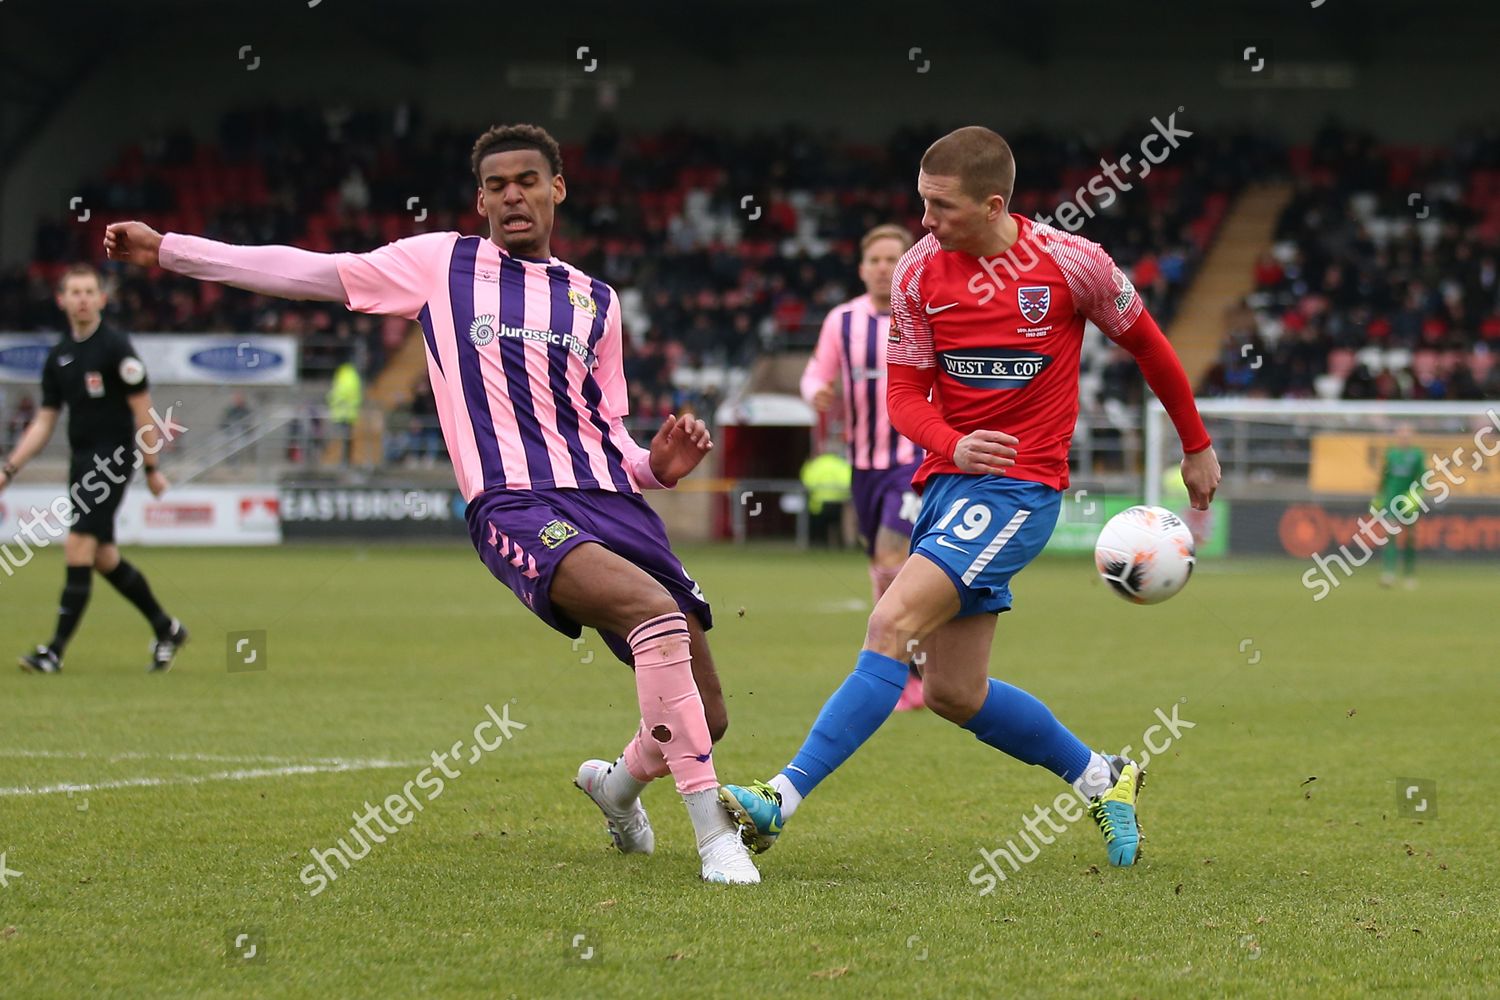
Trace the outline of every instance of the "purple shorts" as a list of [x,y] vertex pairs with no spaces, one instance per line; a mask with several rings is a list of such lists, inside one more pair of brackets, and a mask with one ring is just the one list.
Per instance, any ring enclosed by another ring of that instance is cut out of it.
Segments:
[[[510,588],[533,613],[552,628],[575,640],[581,635],[582,626],[553,605],[550,598],[553,577],[562,560],[577,544],[597,542],[643,570],[665,587],[685,614],[695,615],[705,630],[712,627],[711,609],[697,584],[672,552],[663,523],[641,496],[604,490],[557,489],[541,491],[493,490],[475,497],[468,506],[466,515],[471,538],[482,560],[493,575]],[[601,637],[620,660],[630,666],[634,659],[624,637],[600,630]]]
[[867,553],[873,556],[877,531],[883,526],[910,538],[921,503],[920,497],[910,484],[920,463],[912,463],[879,470],[853,470],[852,495],[857,517],[858,532],[866,542]]

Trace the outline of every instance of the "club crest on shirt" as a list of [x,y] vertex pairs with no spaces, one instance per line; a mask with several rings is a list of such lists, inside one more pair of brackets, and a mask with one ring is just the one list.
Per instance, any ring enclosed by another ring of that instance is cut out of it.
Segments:
[[94,371],[85,372],[85,385],[87,393],[91,398],[102,398],[105,394],[105,386],[101,373]]
[[578,529],[569,523],[558,519],[554,519],[545,525],[539,533],[539,538],[547,548],[554,549],[579,533]]
[[1135,289],[1129,279],[1119,268],[1115,268],[1111,276],[1118,293],[1114,299],[1114,303],[1118,313],[1124,313],[1135,297]]
[[1036,323],[1046,316],[1050,308],[1050,286],[1024,286],[1017,289],[1018,306],[1023,317],[1030,323]]
[[597,316],[597,304],[592,297],[575,289],[568,292],[569,301],[575,308],[585,312],[590,318]]
[[482,347],[488,345],[496,338],[496,316],[492,314],[484,314],[475,317],[470,327],[469,334],[472,343],[477,347]]

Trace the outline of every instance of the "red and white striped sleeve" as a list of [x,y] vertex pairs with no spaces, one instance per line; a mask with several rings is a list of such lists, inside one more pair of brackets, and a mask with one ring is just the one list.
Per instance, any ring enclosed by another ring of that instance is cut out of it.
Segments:
[[1053,230],[1048,232],[1050,253],[1062,272],[1073,296],[1077,311],[1096,324],[1111,339],[1117,338],[1132,326],[1143,311],[1143,304],[1131,281],[1103,248],[1096,243],[1076,235]]
[[939,248],[936,239],[929,234],[907,251],[898,262],[892,277],[891,314],[888,338],[887,363],[919,368],[934,368],[936,364],[932,330],[925,314],[921,294],[921,282],[927,264]]

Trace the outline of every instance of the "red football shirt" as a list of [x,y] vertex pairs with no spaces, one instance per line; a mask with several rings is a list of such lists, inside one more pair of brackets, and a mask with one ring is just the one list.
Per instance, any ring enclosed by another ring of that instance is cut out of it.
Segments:
[[[1016,463],[1005,475],[1062,489],[1068,485],[1068,452],[1079,409],[1079,367],[1085,320],[1091,320],[1113,339],[1126,331],[1144,309],[1130,281],[1101,247],[1085,238],[1013,214],[1019,231],[1016,243],[1002,256],[984,259],[959,251],[944,251],[930,233],[904,254],[894,271],[888,363],[937,370],[930,398],[948,425],[963,435],[980,428],[1006,432],[1018,438]],[[929,451],[912,481],[919,489],[933,474],[961,472],[947,456]]]

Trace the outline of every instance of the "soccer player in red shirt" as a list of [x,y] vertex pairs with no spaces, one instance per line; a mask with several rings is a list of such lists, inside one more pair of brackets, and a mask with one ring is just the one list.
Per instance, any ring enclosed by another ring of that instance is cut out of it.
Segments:
[[1047,768],[1077,789],[1103,833],[1110,864],[1132,865],[1140,854],[1136,801],[1144,772],[1135,762],[1089,749],[1034,696],[986,675],[998,613],[1011,609],[1010,579],[1041,551],[1055,524],[1068,476],[1067,456],[1078,409],[1078,369],[1085,320],[1091,320],[1132,355],[1171,417],[1184,446],[1183,477],[1194,509],[1207,509],[1220,480],[1219,466],[1181,364],[1122,270],[1093,242],[1008,212],[1016,170],[1011,151],[999,134],[967,126],[936,141],[923,156],[917,184],[928,234],[904,255],[894,274],[889,358],[889,408],[893,425],[927,451],[913,484],[924,493],[910,556],[875,608],[854,671],[826,703],[797,756],[772,781],[721,788],[721,797],[755,851],[767,850],[804,797],[861,745],[889,716],[907,681],[906,653],[916,641],[934,641],[938,652],[923,671],[927,707],[1014,758]]

